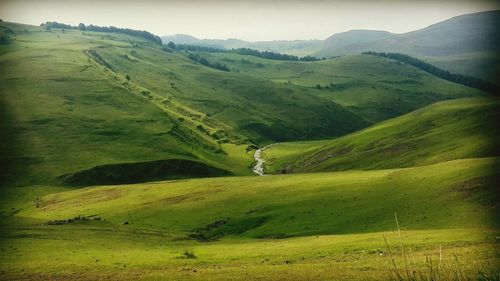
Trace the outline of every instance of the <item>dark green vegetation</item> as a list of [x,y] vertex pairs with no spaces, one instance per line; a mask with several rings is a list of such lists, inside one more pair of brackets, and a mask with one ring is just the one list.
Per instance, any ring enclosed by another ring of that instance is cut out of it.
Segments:
[[[63,26],[38,27],[2,22],[2,38],[8,38],[0,47],[0,176],[0,280],[252,280],[378,280],[391,278],[391,256],[399,268],[407,267],[414,280],[493,280],[498,274],[498,218],[499,130],[496,125],[500,102],[485,92],[441,79],[412,65],[377,56],[358,54],[320,61],[278,60],[262,58],[253,53],[215,52],[208,49],[186,49],[160,45],[142,35],[112,30],[80,30]],[[265,148],[266,171],[310,172],[327,171],[323,173],[262,176],[250,176],[255,148],[275,142],[284,142]],[[410,262],[404,267],[401,240]],[[402,231],[396,232],[395,213]]]
[[246,48],[226,49],[222,49],[205,46],[190,45],[184,44],[179,44],[177,45],[171,41],[166,45],[173,49],[179,50],[190,51],[202,52],[225,53],[233,53],[243,55],[249,55],[262,58],[274,60],[299,61],[316,61],[320,59],[311,56],[299,57],[292,55],[282,54],[273,52],[265,51],[259,51],[254,49]]
[[396,53],[386,53],[368,52],[364,52],[364,54],[372,55],[389,58],[405,63],[412,65],[429,73],[449,81],[461,84],[467,86],[490,92],[494,94],[498,93],[500,90],[499,86],[484,80],[465,75],[458,74],[449,72],[432,65],[423,61],[412,57],[407,55]]
[[78,186],[86,186],[102,184],[114,184],[137,183],[151,181],[178,179],[185,178],[207,177],[216,176],[226,176],[232,173],[209,166],[205,164],[183,159],[170,159],[168,160],[160,160],[147,162],[125,163],[103,165],[94,167],[90,169],[81,171],[71,174],[64,175],[59,177],[62,182],[69,185]]
[[165,36],[160,37],[166,45],[169,42],[174,42],[175,44],[208,47],[214,49],[224,49],[228,50],[232,49],[247,48],[264,52],[266,51],[276,53],[282,53],[297,56],[306,56],[321,49],[322,40],[295,40],[289,41],[285,40],[271,41],[251,42],[235,39],[219,40],[221,39],[199,39],[189,35],[183,34],[175,34],[177,35]]
[[67,29],[72,29],[84,31],[104,32],[111,33],[121,33],[145,38],[159,44],[162,44],[161,38],[149,32],[142,30],[135,30],[127,28],[119,28],[112,26],[107,27],[103,26],[90,25],[86,26],[85,24],[81,23],[77,26],[73,26],[61,23],[55,22],[48,22],[40,24],[40,26],[48,30],[55,28],[61,29],[61,31]]
[[226,65],[218,63],[213,64],[204,58],[199,56],[199,55],[194,54],[190,54],[189,53],[188,58],[203,65],[216,69],[224,71],[231,71],[227,67]]

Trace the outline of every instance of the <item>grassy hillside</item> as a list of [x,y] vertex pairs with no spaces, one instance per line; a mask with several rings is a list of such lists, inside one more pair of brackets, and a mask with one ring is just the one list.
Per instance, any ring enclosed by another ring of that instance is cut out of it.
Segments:
[[272,61],[248,56],[220,53],[205,53],[201,55],[212,61],[217,61],[227,65],[233,71],[262,78],[291,87],[300,87],[312,95],[336,102],[362,117],[374,123],[407,113],[440,100],[462,97],[483,95],[482,92],[474,89],[443,80],[409,65],[382,58],[375,58],[365,55],[357,55],[347,56],[325,61],[313,62]]
[[109,164],[154,162],[159,160],[180,159],[192,161],[194,171],[198,162],[236,174],[249,174],[253,156],[244,152],[249,143],[315,138],[345,134],[366,126],[367,122],[337,104],[309,95],[301,89],[288,87],[239,73],[228,73],[197,64],[178,53],[165,51],[152,41],[119,33],[108,33],[58,29],[46,30],[39,27],[1,22],[3,32],[9,36],[9,43],[0,45],[0,83],[2,114],[1,130],[11,134],[2,136],[0,159],[6,170],[2,170],[2,182],[9,186],[57,183],[57,177]]
[[301,172],[324,171],[358,169],[374,169],[417,166],[463,158],[495,156],[500,155],[497,144],[500,139],[500,131],[496,125],[500,117],[500,103],[498,98],[471,98],[440,102],[397,118],[386,121],[352,134],[329,141],[287,143],[279,144],[270,147],[264,151],[263,155],[266,160],[266,171],[275,172]]
[[2,85],[3,131],[12,132],[12,136],[2,142],[2,163],[9,167],[2,176],[9,185],[26,185],[42,183],[54,183],[60,176],[85,170],[101,165],[179,159],[202,163],[236,174],[248,174],[252,159],[244,150],[251,142],[264,143],[289,140],[300,140],[338,136],[363,128],[369,124],[405,113],[438,100],[483,94],[468,88],[441,80],[408,66],[382,59],[365,56],[355,56],[320,62],[292,62],[274,61],[232,54],[200,54],[213,63],[220,62],[231,66],[231,72],[219,71],[191,61],[182,53],[163,50],[153,42],[123,34],[86,32],[56,29],[49,31],[36,27],[7,23],[2,23],[5,32],[9,34],[9,44],[0,45],[0,62],[3,66]]
[[[145,281],[164,276],[177,276],[182,281],[201,277],[224,281],[230,271],[235,280],[243,280],[247,273],[268,280],[284,280],[290,278],[309,281],[312,275],[321,278],[362,278],[361,272],[366,272],[369,281],[388,277],[390,260],[382,236],[387,236],[399,264],[401,260],[396,233],[379,233],[395,230],[394,215],[395,211],[403,230],[405,246],[412,249],[412,268],[422,270],[426,255],[437,256],[437,243],[443,246],[445,263],[452,262],[456,253],[460,263],[469,264],[463,267],[464,273],[478,265],[484,272],[489,272],[484,260],[493,261],[490,250],[496,233],[489,228],[499,225],[494,212],[496,206],[496,175],[500,162],[495,158],[460,160],[414,168],[359,172],[346,172],[255,177],[236,177],[163,182],[143,184],[86,188],[43,196],[38,207],[32,202],[1,205],[11,216],[2,218],[2,245],[10,245],[1,252],[4,276],[23,276],[28,279],[46,276],[63,279],[83,274],[84,278],[104,278],[110,274],[124,274],[124,280],[139,274]],[[57,220],[64,220],[84,215],[90,218],[56,225]],[[66,240],[75,235],[83,239]],[[200,242],[217,238],[214,242]]]

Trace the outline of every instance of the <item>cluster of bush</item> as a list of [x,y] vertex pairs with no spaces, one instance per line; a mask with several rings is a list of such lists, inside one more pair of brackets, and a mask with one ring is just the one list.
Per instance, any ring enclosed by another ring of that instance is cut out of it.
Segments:
[[45,28],[49,30],[53,28],[70,29],[80,30],[84,31],[105,32],[110,32],[128,34],[128,35],[137,36],[150,40],[159,44],[162,44],[161,38],[158,36],[146,31],[142,30],[137,30],[126,28],[119,28],[112,26],[107,27],[103,26],[90,25],[86,26],[85,24],[81,23],[77,26],[73,26],[61,23],[55,22],[48,22],[40,24],[40,26]]
[[233,49],[229,50],[229,52],[244,55],[250,55],[263,58],[275,60],[299,61],[316,61],[320,59],[310,56],[300,57],[292,55],[276,53],[275,52],[263,51],[262,52],[254,49],[246,48],[236,48],[238,49]]
[[232,53],[244,55],[249,55],[269,59],[276,60],[299,61],[316,61],[321,60],[313,56],[298,57],[293,55],[283,54],[273,52],[265,51],[259,51],[254,49],[246,48],[225,49],[207,46],[202,46],[183,44],[177,44],[170,42],[166,45],[172,49],[188,51],[206,52],[221,53]]
[[202,57],[197,54],[192,54],[191,52],[188,56],[188,58],[199,63],[208,67],[209,67],[223,71],[225,71],[229,72],[231,70],[225,65],[217,62],[215,63],[210,63],[207,59]]
[[493,93],[498,93],[500,88],[496,85],[482,79],[466,75],[451,73],[448,71],[442,69],[418,59],[404,54],[398,53],[389,53],[368,51],[363,53],[364,54],[378,56],[392,59],[409,64],[427,72],[443,79],[460,84],[485,91]]

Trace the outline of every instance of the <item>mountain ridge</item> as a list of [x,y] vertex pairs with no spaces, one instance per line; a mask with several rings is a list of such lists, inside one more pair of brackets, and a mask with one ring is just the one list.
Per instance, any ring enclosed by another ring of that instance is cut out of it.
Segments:
[[[302,56],[309,55],[317,57],[332,57],[359,53],[368,51],[391,52],[397,52],[411,55],[430,62],[449,71],[467,75],[475,76],[494,82],[498,79],[500,71],[500,58],[499,54],[500,39],[496,27],[500,25],[500,10],[491,10],[456,16],[413,31],[398,34],[380,30],[354,29],[334,34],[322,40],[287,40],[252,42],[236,39],[199,39],[186,34],[190,40],[180,40],[179,43],[202,45],[224,49],[239,48],[252,48],[261,51],[269,51]],[[161,36],[164,43],[171,41],[177,43],[175,37]]]

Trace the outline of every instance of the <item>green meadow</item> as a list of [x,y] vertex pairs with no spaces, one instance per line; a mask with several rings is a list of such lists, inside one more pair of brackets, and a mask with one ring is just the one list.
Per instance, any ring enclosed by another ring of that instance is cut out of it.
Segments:
[[[353,55],[318,61],[279,61],[238,54],[178,51],[140,37],[125,34],[44,28],[1,21],[1,36],[8,36],[10,42],[0,45],[0,260],[0,280],[499,280],[498,172],[500,167],[498,140],[499,99],[493,95],[436,77],[411,66],[381,57]],[[262,148],[265,176],[252,174],[255,149]],[[227,65],[229,72],[209,67],[189,58],[193,52],[211,62]]]

